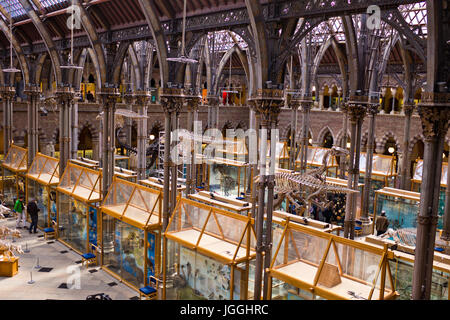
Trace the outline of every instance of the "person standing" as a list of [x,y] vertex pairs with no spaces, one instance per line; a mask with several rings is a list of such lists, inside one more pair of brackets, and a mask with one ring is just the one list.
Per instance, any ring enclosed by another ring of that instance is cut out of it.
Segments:
[[30,200],[27,206],[27,210],[31,218],[31,224],[29,230],[30,233],[32,233],[32,228],[34,229],[34,233],[37,233],[38,213],[40,210],[37,206],[36,200],[32,199],[33,200]]
[[377,218],[376,223],[377,236],[379,236],[383,234],[387,231],[389,224],[389,222],[386,216],[386,212],[384,211],[382,211],[380,216]]
[[16,228],[26,228],[26,214],[24,202],[24,197],[22,196],[20,196],[17,200],[14,205],[13,211],[17,213]]

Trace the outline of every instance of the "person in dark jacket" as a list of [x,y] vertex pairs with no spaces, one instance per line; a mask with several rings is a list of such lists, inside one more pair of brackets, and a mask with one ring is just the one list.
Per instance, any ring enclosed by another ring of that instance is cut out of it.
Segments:
[[37,206],[36,200],[32,200],[34,199],[30,200],[27,206],[27,211],[30,216],[32,222],[31,223],[29,230],[30,233],[32,233],[32,228],[34,229],[34,233],[37,233],[38,213],[40,210]]
[[377,218],[376,223],[377,236],[379,236],[383,234],[387,231],[389,224],[389,222],[386,216],[386,212],[384,211],[382,211],[380,216]]

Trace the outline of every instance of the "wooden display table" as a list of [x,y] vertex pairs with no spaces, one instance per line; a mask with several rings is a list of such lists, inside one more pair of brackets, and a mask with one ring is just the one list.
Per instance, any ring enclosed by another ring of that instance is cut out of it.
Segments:
[[18,260],[19,260],[16,256],[15,258],[7,259],[4,258],[0,260],[0,277],[11,277],[15,276],[18,272]]

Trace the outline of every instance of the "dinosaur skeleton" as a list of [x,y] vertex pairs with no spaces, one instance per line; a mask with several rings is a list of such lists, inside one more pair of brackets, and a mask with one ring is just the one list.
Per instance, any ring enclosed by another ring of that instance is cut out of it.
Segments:
[[[328,168],[328,160],[329,156],[345,156],[350,153],[346,150],[338,147],[334,147],[325,153],[322,162],[322,166],[316,169],[311,170],[301,175],[293,173],[275,173],[275,191],[278,197],[274,205],[276,209],[286,197],[294,206],[296,210],[309,204],[314,204],[322,209],[328,209],[333,202],[327,199],[328,193],[339,194],[343,194],[358,193],[359,191],[327,183],[326,178],[326,172]],[[261,176],[257,176],[254,181],[259,182]],[[303,206],[298,205],[297,201],[303,204]]]
[[19,230],[15,229],[11,229],[5,226],[0,226],[0,238],[3,238],[7,236],[11,236],[15,238],[21,238],[21,234]]
[[24,252],[21,246],[22,245],[15,245],[9,242],[8,242],[1,240],[0,241],[0,249],[4,250],[4,252],[3,254],[10,258],[15,258],[14,252],[18,253],[19,254],[23,254]]

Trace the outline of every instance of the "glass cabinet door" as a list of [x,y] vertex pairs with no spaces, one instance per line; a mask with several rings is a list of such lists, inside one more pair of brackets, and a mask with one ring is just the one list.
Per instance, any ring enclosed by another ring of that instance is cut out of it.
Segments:
[[121,247],[120,257],[121,269],[121,276],[122,278],[136,287],[139,288],[144,286],[144,247],[145,249],[144,240],[144,231],[122,222],[120,231]]

